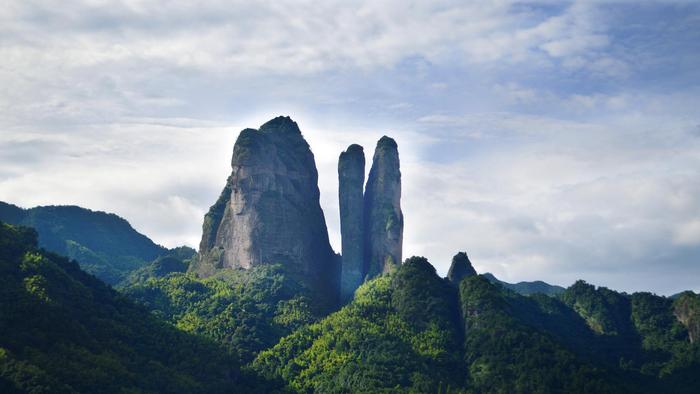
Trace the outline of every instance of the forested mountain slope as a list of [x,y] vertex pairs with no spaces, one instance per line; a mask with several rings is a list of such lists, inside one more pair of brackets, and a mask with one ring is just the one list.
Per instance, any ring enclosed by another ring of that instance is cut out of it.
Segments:
[[156,244],[147,237],[133,229],[127,221],[117,215],[103,212],[95,211],[75,206],[43,206],[25,209],[0,201],[0,220],[10,224],[32,227],[37,231],[39,244],[43,248],[78,261],[82,269],[96,276],[109,284],[115,284],[124,279],[130,272],[139,268],[161,255],[168,253],[168,249]]
[[197,278],[194,273],[173,272],[164,276],[160,275],[144,276],[130,283],[121,289],[125,295],[148,308],[155,314],[184,331],[202,336],[217,342],[239,357],[241,362],[249,362],[260,351],[276,344],[278,340],[306,324],[316,321],[330,311],[336,305],[327,303],[323,297],[304,285],[304,281],[300,280],[289,274],[281,264],[256,266],[248,270],[238,269],[223,270],[208,278]]
[[265,392],[433,392],[437,393],[560,392],[696,392],[700,384],[700,297],[688,291],[671,300],[648,293],[624,294],[578,281],[557,298],[540,294],[525,297],[472,273],[457,283],[439,277],[426,259],[413,256],[399,267],[360,286],[351,302],[330,315],[334,307],[280,265],[264,265],[248,270],[224,270],[204,280],[186,272],[181,258],[163,257],[146,266],[124,284],[121,296],[65,258],[38,249],[34,231],[3,224],[0,233],[0,312],[0,389],[4,392],[111,392],[129,390],[144,392],[220,392],[242,390]]
[[579,282],[567,290],[561,300],[540,294],[526,297],[491,283],[480,275],[463,278],[457,288],[437,276],[432,266],[424,258],[411,258],[393,272],[373,280],[359,288],[353,301],[339,311],[316,323],[298,330],[258,356],[252,366],[267,378],[285,380],[289,388],[299,392],[583,392],[695,392],[700,385],[700,361],[698,344],[690,342],[689,332],[682,320],[695,321],[700,315],[697,296],[687,293],[680,302],[646,293],[627,295]]
[[99,393],[122,392],[163,393],[222,392],[240,390],[255,390],[255,379],[242,374],[234,357],[214,343],[183,332],[160,320],[79,268],[75,262],[37,248],[37,235],[33,230],[0,223],[0,392],[60,393],[65,392]]

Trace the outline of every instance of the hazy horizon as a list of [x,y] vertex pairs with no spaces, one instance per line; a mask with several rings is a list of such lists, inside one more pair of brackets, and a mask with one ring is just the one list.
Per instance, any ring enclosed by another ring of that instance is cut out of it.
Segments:
[[479,273],[490,272],[505,281],[541,280],[566,286],[578,279],[628,292],[646,290],[668,295],[687,289],[700,290],[700,113],[700,4],[691,2],[497,2],[492,4],[376,2],[269,2],[257,4],[223,2],[205,5],[185,1],[166,7],[139,1],[65,4],[59,7],[12,0],[0,12],[0,80],[5,88],[0,93],[0,200],[28,208],[38,205],[76,205],[118,214],[156,242],[168,246],[198,246],[203,216],[219,195],[229,173],[232,148],[239,131],[281,115],[290,115],[299,125],[316,158],[322,203],[333,248],[340,251],[337,197],[337,157],[351,142],[363,145],[369,169],[376,141],[383,135],[393,136],[399,145],[403,183],[402,206],[405,215],[404,256],[425,255],[443,276],[454,253],[466,250]]

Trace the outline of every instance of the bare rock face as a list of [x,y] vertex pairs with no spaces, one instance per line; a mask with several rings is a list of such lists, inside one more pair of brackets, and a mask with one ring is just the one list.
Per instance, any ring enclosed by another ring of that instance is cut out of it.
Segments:
[[340,296],[343,301],[349,300],[353,296],[355,289],[360,286],[364,278],[364,254],[363,191],[365,168],[365,159],[363,149],[360,145],[353,144],[344,152],[340,154],[338,165],[339,185],[339,200],[342,246],[342,263],[340,289]]
[[391,138],[384,136],[378,141],[373,158],[373,163],[367,181],[364,198],[365,250],[366,277],[370,278],[389,271],[401,264],[403,232],[403,215],[400,207],[401,189],[401,177],[397,143]]
[[447,277],[450,282],[456,285],[460,283],[463,278],[470,276],[474,276],[477,274],[465,252],[459,252],[453,257],[451,265],[448,271]]
[[318,175],[313,154],[295,122],[288,117],[278,117],[262,125],[259,130],[246,129],[241,132],[235,144],[232,159],[232,172],[220,197],[205,216],[199,254],[201,258],[189,268],[201,276],[208,276],[223,268],[248,268],[263,264],[282,263],[291,272],[309,280],[313,284],[322,284],[329,287],[337,286],[338,269],[335,255],[330,245],[325,221],[319,201]]
[[687,291],[680,294],[674,302],[674,314],[680,323],[685,326],[688,332],[688,338],[691,344],[700,341],[700,296],[690,291]]

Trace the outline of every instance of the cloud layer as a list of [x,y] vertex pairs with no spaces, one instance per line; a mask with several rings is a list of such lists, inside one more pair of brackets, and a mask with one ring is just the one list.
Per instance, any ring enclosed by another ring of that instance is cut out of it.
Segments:
[[425,255],[445,274],[452,254],[466,249],[479,271],[490,271],[505,280],[543,279],[566,285],[578,278],[628,291],[647,289],[668,294],[687,288],[700,290],[700,203],[697,198],[700,163],[700,50],[700,6],[691,2],[498,2],[466,4],[462,2],[341,2],[172,2],[166,7],[154,1],[70,2],[59,7],[43,2],[11,1],[0,10],[0,170],[0,199],[22,205],[73,204],[119,213],[147,235],[168,246],[197,244],[203,215],[221,190],[229,169],[230,152],[239,129],[257,126],[277,114],[289,114],[299,122],[317,157],[323,205],[334,245],[338,248],[336,159],[349,143],[359,142],[369,156],[382,133],[394,136],[401,148],[406,224],[405,253]]

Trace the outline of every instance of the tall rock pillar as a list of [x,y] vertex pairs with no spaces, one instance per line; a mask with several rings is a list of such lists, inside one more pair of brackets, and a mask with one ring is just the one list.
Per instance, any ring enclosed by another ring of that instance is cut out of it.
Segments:
[[335,255],[330,245],[324,216],[319,201],[318,175],[313,155],[297,124],[288,117],[278,117],[261,126],[259,130],[246,129],[241,132],[234,146],[231,164],[232,172],[220,197],[205,216],[198,261],[189,268],[201,276],[208,276],[223,268],[239,268],[248,269],[256,265],[280,263],[286,267],[289,273],[303,279],[313,286],[327,289],[337,296],[338,269]]
[[363,149],[360,145],[354,144],[348,147],[346,151],[340,154],[338,165],[339,185],[339,199],[342,253],[342,267],[341,272],[340,295],[342,301],[346,301],[353,297],[354,292],[364,279],[364,246],[363,191],[365,168],[365,159]]
[[401,176],[397,143],[391,138],[384,136],[378,142],[374,154],[372,166],[367,181],[364,198],[364,221],[365,229],[364,233],[365,273],[366,277],[370,278],[389,271],[395,266],[400,265],[402,256],[403,224],[403,216],[400,205],[401,191]]

